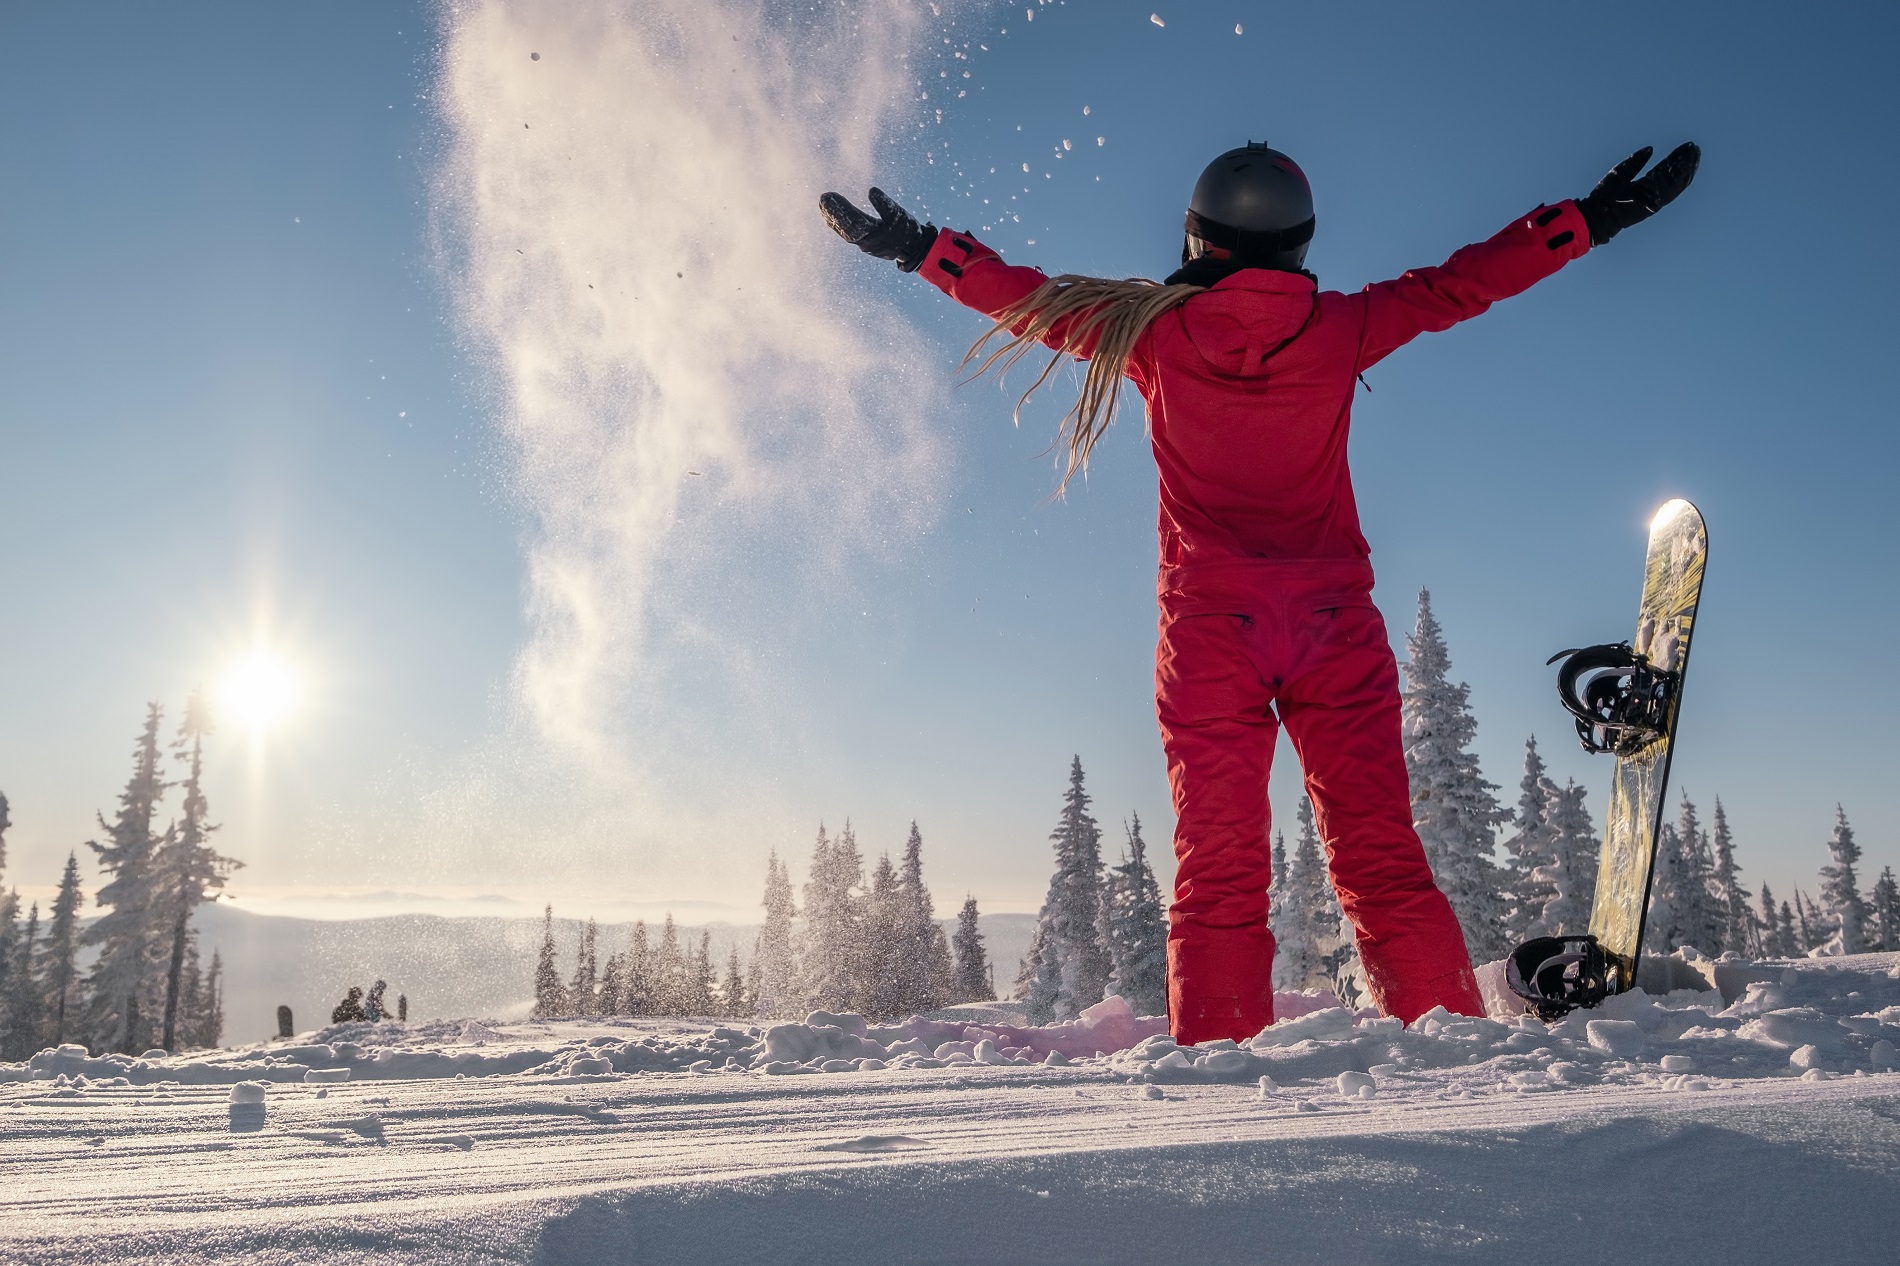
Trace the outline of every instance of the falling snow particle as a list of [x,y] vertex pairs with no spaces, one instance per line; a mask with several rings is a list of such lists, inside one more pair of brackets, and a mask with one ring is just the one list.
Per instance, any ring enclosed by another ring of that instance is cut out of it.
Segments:
[[1065,138],[1062,142],[1062,148],[1064,151],[1068,151],[1072,150],[1072,144],[1070,140]]
[[1237,36],[1244,34],[1242,24],[1237,23],[1234,28],[1234,32]]
[[1151,14],[1150,19],[1151,23],[1158,27],[1165,27],[1165,21],[1157,14]]
[[1022,166],[1022,170],[1026,173],[1030,171],[1030,165],[1025,162]]
[[1105,145],[1105,136],[1097,136],[1096,141],[1098,148]]
[[1082,109],[1082,113],[1085,117],[1090,115],[1091,111],[1090,107],[1087,104]]

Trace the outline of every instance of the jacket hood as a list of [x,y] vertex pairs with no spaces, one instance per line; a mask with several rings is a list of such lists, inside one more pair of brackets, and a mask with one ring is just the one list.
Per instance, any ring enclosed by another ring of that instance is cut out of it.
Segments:
[[1210,365],[1227,374],[1245,377],[1265,373],[1268,359],[1303,330],[1316,310],[1317,281],[1309,274],[1252,268],[1240,270],[1216,282],[1207,293],[1193,297],[1179,309],[1181,321],[1191,342]]

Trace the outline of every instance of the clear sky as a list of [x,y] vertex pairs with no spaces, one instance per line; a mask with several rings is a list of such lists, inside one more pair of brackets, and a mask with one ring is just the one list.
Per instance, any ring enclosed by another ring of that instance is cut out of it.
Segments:
[[[1044,453],[1068,378],[1014,430],[994,385],[953,386],[977,319],[824,234],[815,195],[879,180],[917,209],[1050,270],[1161,277],[1174,265],[1186,192],[1209,157],[1252,138],[1294,154],[1315,184],[1319,226],[1308,265],[1345,290],[1439,259],[1538,203],[1577,195],[1636,145],[1700,141],[1703,172],[1681,202],[1528,294],[1383,362],[1357,402],[1353,468],[1388,622],[1399,635],[1427,586],[1477,714],[1483,768],[1512,802],[1527,734],[1604,809],[1608,764],[1576,752],[1542,661],[1556,649],[1630,634],[1646,519],[1664,497],[1690,496],[1708,516],[1713,553],[1675,778],[1704,808],[1723,798],[1750,882],[1811,886],[1838,801],[1856,825],[1871,876],[1900,858],[1894,759],[1895,313],[1893,6],[1257,4],[794,4],[760,19],[738,2],[469,4],[11,6],[0,11],[0,235],[0,786],[14,803],[7,881],[42,894],[123,785],[144,704],[217,684],[260,647],[295,674],[298,696],[269,728],[227,720],[212,746],[212,808],[244,869],[232,890],[261,909],[496,908],[481,895],[605,916],[670,905],[690,917],[751,918],[769,847],[803,858],[816,825],[852,819],[873,856],[919,821],[940,906],[970,890],[991,910],[1034,908],[1069,755],[1080,753],[1112,845],[1131,811],[1159,846],[1172,824],[1151,705],[1154,473],[1131,409],[1063,503]],[[1274,804],[1289,821],[1296,788],[1283,744]]]

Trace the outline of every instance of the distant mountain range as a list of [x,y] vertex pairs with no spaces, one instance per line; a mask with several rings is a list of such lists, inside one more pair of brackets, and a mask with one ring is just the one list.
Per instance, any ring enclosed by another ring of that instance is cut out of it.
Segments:
[[[450,917],[412,913],[353,920],[324,920],[261,915],[220,902],[201,907],[195,916],[204,960],[221,949],[225,965],[226,1044],[254,1042],[276,1034],[276,1007],[290,1005],[298,1032],[322,1026],[351,984],[367,989],[378,978],[388,981],[388,998],[407,995],[411,1020],[465,1017],[503,1019],[525,1017],[532,1004],[532,975],[542,933],[542,919],[483,916]],[[993,914],[979,920],[1000,993],[1008,993],[1033,934],[1034,914]],[[721,970],[732,947],[748,962],[758,925],[711,924],[681,928],[682,945],[696,945],[702,930],[710,933],[713,961]],[[563,975],[571,973],[582,921],[556,918],[555,931]],[[633,924],[599,924],[599,952],[602,958],[623,948]],[[939,921],[954,933],[954,919]]]

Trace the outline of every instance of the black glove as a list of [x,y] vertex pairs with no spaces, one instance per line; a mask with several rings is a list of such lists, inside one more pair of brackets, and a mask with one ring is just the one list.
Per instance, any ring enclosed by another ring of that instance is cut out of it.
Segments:
[[1646,219],[1675,199],[1693,181],[1699,162],[1699,147],[1691,142],[1680,145],[1645,175],[1637,177],[1653,153],[1652,146],[1643,147],[1611,169],[1588,196],[1577,200],[1593,246],[1604,245],[1622,230]]
[[821,211],[830,227],[841,237],[872,256],[895,261],[901,270],[912,273],[920,267],[936,239],[938,228],[928,224],[920,225],[912,215],[892,200],[880,189],[873,187],[868,196],[879,218],[873,219],[840,194],[833,192],[824,193],[819,201]]

